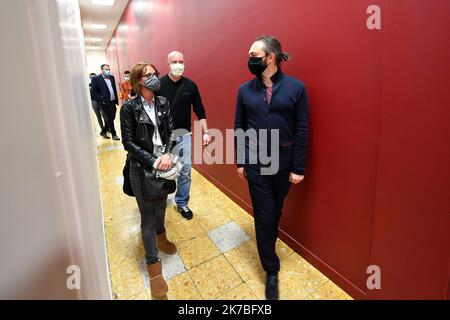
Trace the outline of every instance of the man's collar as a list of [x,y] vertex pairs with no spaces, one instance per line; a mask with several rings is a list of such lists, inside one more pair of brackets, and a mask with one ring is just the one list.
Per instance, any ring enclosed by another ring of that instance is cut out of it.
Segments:
[[174,81],[168,73],[167,76],[172,83],[179,83],[183,80],[184,76],[181,76],[178,80]]
[[277,71],[271,78],[272,83],[274,83],[274,84],[280,81],[283,75],[282,71],[281,71],[280,67],[276,68],[278,69]]
[[[270,79],[271,79],[272,83],[275,84],[279,82],[282,78],[283,76],[283,72],[282,72],[280,67],[278,65],[277,71],[276,73],[272,75]],[[264,83],[262,79],[262,75],[261,77],[258,77],[259,82],[260,80],[261,85],[264,85]]]

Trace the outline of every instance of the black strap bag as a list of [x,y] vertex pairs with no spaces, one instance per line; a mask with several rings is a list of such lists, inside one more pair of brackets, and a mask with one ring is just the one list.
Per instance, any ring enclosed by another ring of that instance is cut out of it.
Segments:
[[130,158],[128,154],[127,156],[123,170],[124,183],[123,184],[123,192],[127,195],[133,197],[135,196],[131,185],[130,176]]
[[176,191],[176,182],[173,180],[168,180],[157,176],[157,172],[156,170],[145,167],[138,163],[138,168],[140,165],[140,169],[142,177],[141,182],[142,180],[142,189],[144,198],[149,199],[156,199],[164,197]]

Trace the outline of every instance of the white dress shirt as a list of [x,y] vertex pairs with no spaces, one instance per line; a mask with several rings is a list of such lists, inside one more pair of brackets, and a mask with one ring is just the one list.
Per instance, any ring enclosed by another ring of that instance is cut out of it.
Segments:
[[146,112],[149,117],[155,128],[154,133],[152,139],[152,141],[154,145],[154,153],[155,153],[160,150],[163,144],[161,138],[158,128],[156,118],[155,104],[155,100],[154,96],[150,105],[149,105],[146,99],[141,96],[141,100],[143,104],[145,112]]
[[114,101],[116,99],[114,93],[114,92],[111,81],[109,77],[105,77],[104,75],[104,79],[107,85],[110,92],[110,101]]

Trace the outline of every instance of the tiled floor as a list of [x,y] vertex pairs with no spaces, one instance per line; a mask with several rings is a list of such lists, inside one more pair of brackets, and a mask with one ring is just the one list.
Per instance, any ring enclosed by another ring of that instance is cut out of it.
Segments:
[[[259,261],[256,246],[253,218],[193,169],[190,207],[194,213],[194,218],[187,222],[174,208],[174,201],[169,198],[166,214],[166,226],[168,237],[177,244],[178,254],[171,256],[161,254],[165,278],[168,282],[169,290],[168,299],[226,299],[247,300],[264,299],[264,273]],[[107,245],[113,291],[116,299],[151,299],[148,276],[145,268],[143,247],[141,238],[139,213],[135,199],[127,196],[122,191],[122,170],[125,158],[125,153],[120,142],[99,139],[99,170],[105,220]],[[277,251],[281,259],[280,286],[280,299],[352,299],[348,295],[280,240],[277,241]]]

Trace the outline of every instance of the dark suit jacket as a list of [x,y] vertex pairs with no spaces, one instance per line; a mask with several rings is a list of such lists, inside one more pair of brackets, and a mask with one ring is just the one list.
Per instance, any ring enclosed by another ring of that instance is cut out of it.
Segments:
[[[261,79],[256,78],[241,85],[238,92],[237,103],[235,118],[235,129],[241,129],[245,131],[249,129],[278,129],[280,142],[279,147],[279,153],[280,169],[289,167],[292,173],[301,175],[305,174],[306,167],[308,139],[308,101],[305,86],[302,82],[284,74],[279,70],[271,79],[273,83],[272,96],[270,105],[268,104],[266,94],[266,88]],[[238,167],[242,167],[248,163],[247,155],[249,147],[246,143],[245,163],[237,163]]]
[[[92,79],[91,84],[91,92],[93,100],[97,101],[97,103],[101,103],[108,104],[110,103],[110,92],[106,82],[102,74],[99,75]],[[115,98],[114,102],[117,106],[118,104],[118,97],[117,93],[115,80],[113,76],[110,76],[110,78]]]

